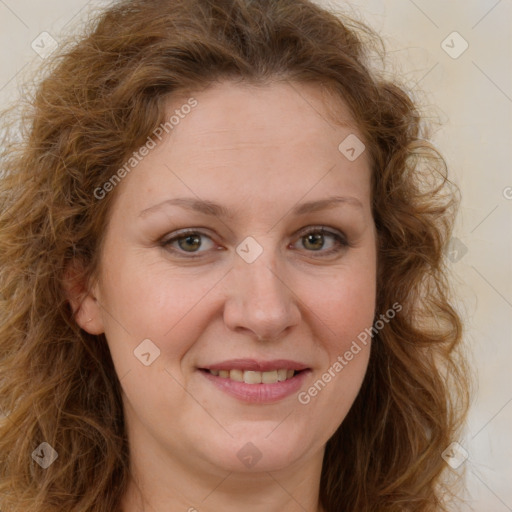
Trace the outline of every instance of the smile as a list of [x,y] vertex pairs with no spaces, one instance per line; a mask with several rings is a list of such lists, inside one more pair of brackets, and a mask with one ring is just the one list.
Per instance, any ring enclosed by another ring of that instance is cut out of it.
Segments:
[[231,370],[208,370],[210,374],[238,382],[243,382],[247,384],[272,384],[292,379],[296,372],[294,370],[282,369],[270,371],[252,371],[250,370],[244,371],[237,369],[233,369]]
[[287,359],[261,360],[246,358],[240,358],[223,361],[198,367],[199,373],[205,377],[209,383],[226,394],[245,402],[262,404],[275,402],[283,399],[299,391],[308,375],[312,373],[311,367],[304,363]]

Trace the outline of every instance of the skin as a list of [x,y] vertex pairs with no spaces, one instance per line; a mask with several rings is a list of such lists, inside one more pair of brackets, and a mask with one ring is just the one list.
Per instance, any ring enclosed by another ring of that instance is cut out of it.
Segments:
[[[232,358],[291,359],[306,363],[313,370],[300,390],[307,390],[349,348],[360,332],[371,326],[375,313],[376,283],[376,238],[370,200],[370,166],[366,151],[352,163],[337,148],[350,133],[361,138],[343,102],[339,106],[344,125],[334,125],[328,117],[325,97],[319,86],[275,82],[261,86],[223,82],[192,95],[199,103],[118,185],[103,246],[98,278],[79,303],[78,295],[69,295],[80,326],[91,334],[105,333],[121,385],[130,447],[133,481],[123,501],[123,512],[214,511],[293,512],[322,511],[318,501],[321,466],[326,442],[341,424],[358,394],[367,366],[370,349],[369,343],[306,405],[299,403],[296,393],[274,404],[247,404],[216,389],[197,368]],[[233,211],[233,218],[224,219],[170,205],[141,215],[144,210],[176,196],[215,201]],[[332,196],[350,196],[356,200],[300,216],[290,213],[296,205]],[[349,244],[330,256],[327,251],[338,246],[330,234],[315,240],[299,230],[321,226],[344,235]],[[133,354],[143,339],[152,339],[161,355],[146,367]],[[248,263],[235,252],[238,245],[250,235],[264,250],[254,262]],[[250,441],[262,455],[254,467],[245,467],[236,453]],[[201,231],[200,243],[183,238],[164,248],[161,243],[186,227]],[[188,100],[185,96],[169,101],[169,116]]]

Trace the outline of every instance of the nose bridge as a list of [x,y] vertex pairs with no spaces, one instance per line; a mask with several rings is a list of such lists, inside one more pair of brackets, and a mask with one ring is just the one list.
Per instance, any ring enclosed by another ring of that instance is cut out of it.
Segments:
[[246,329],[251,331],[259,337],[274,338],[278,336],[286,329],[298,323],[300,315],[294,296],[287,284],[272,241],[272,237],[267,237],[265,244],[260,236],[258,241],[245,239],[239,246],[233,269],[231,289],[225,311],[225,320],[228,326],[233,329]]

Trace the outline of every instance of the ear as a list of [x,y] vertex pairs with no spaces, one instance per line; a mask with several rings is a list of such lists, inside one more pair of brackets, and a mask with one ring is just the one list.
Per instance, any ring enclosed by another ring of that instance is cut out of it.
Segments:
[[89,290],[84,278],[83,267],[77,260],[73,260],[65,269],[63,280],[63,284],[66,297],[71,306],[75,320],[80,327],[87,332],[94,335],[98,335],[104,333],[104,326],[101,308],[96,297],[97,290],[92,286]]

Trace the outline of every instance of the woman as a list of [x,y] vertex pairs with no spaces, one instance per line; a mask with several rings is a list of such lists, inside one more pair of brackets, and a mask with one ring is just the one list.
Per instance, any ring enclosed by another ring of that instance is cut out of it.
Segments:
[[467,368],[460,352],[461,322],[451,305],[442,255],[451,231],[456,201],[442,159],[428,142],[418,111],[405,91],[384,79],[367,65],[376,39],[367,27],[338,17],[305,0],[250,1],[246,0],[120,1],[101,15],[87,36],[59,56],[28,109],[29,132],[22,145],[9,144],[3,154],[1,286],[2,298],[0,408],[6,415],[1,425],[1,504],[3,512],[240,510],[263,511],[443,511],[450,496],[442,453],[456,438],[467,409]]

